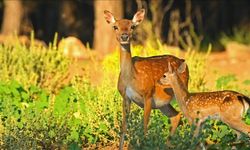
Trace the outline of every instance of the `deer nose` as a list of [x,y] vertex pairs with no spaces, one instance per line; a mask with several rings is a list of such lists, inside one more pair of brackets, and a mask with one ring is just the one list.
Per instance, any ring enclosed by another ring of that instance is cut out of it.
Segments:
[[124,41],[128,41],[129,36],[127,35],[129,34],[123,33],[121,36],[121,40]]

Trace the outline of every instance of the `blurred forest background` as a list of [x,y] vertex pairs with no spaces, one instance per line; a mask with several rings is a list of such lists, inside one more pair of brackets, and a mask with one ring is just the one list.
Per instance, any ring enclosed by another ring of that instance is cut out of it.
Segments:
[[84,44],[89,43],[90,47],[105,53],[113,50],[115,45],[112,29],[106,23],[103,17],[103,10],[107,9],[114,13],[117,18],[131,18],[138,8],[146,8],[147,12],[147,17],[142,26],[137,31],[141,36],[135,36],[136,42],[143,44],[148,39],[157,39],[164,43],[174,46],[179,46],[184,49],[188,46],[193,47],[197,49],[205,46],[209,43],[213,43],[213,50],[223,50],[223,47],[219,39],[223,34],[230,35],[234,34],[234,29],[240,29],[245,32],[249,32],[250,26],[250,0],[52,0],[38,0],[34,1],[26,0],[0,0],[0,7],[1,37],[0,42],[4,41],[2,35],[12,34],[14,30],[19,35],[25,35],[29,36],[33,30],[36,38],[43,41],[47,44],[53,40],[56,31],[58,34],[58,40],[64,37],[70,36],[74,36],[80,39]]

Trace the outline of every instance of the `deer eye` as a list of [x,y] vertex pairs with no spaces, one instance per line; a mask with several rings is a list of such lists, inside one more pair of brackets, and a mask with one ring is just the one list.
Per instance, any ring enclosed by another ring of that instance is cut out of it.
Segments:
[[134,30],[136,26],[134,24],[133,26],[132,24],[131,29]]
[[163,78],[166,78],[166,75],[163,75]]
[[115,30],[118,30],[118,27],[117,26],[113,26],[114,31]]

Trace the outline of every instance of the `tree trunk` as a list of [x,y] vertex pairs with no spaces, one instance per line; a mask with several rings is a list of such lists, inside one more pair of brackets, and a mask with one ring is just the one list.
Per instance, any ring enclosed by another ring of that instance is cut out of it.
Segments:
[[151,0],[150,3],[150,8],[152,15],[152,20],[153,32],[155,33],[155,37],[159,40],[162,40],[162,26],[164,15],[169,11],[172,6],[173,2],[173,0],[169,0],[168,4],[163,7],[162,0]]
[[151,0],[150,3],[150,9],[152,13],[152,24],[155,35],[157,39],[161,40],[161,25],[162,19],[164,14],[162,14],[162,0]]
[[95,0],[94,4],[95,18],[94,27],[95,25],[94,34],[94,49],[98,51],[102,54],[107,54],[115,50],[116,47],[118,43],[116,40],[114,32],[110,24],[107,23],[104,18],[104,10],[107,10],[113,13],[116,18],[119,19],[123,18],[123,1],[121,0]]
[[4,13],[2,27],[1,33],[6,35],[11,34],[15,32],[17,33],[15,34],[19,34],[20,26],[23,14],[23,8],[21,0],[5,0],[4,3]]

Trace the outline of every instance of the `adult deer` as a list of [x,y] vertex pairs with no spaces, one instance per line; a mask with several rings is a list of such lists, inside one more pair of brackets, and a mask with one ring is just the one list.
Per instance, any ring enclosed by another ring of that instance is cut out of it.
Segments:
[[171,65],[169,62],[169,71],[164,74],[164,76],[160,79],[160,83],[164,85],[170,85],[172,87],[179,106],[184,115],[188,120],[190,124],[196,125],[196,129],[194,135],[197,136],[200,130],[201,125],[207,118],[218,119],[225,123],[237,131],[243,132],[244,133],[250,135],[250,126],[245,124],[242,119],[244,113],[248,110],[250,102],[249,98],[242,94],[234,91],[223,91],[209,92],[193,93],[189,93],[187,88],[183,83],[180,77],[186,69],[187,65],[183,62],[180,66],[175,72]]
[[[120,149],[123,149],[124,138],[127,128],[127,120],[130,109],[131,101],[132,101],[144,109],[144,134],[146,135],[147,131],[147,127],[149,120],[151,109],[160,109],[162,113],[170,117],[171,125],[172,125],[171,134],[173,134],[180,121],[180,115],[169,103],[174,95],[169,85],[162,86],[158,82],[161,77],[168,69],[168,62],[171,62],[176,69],[185,60],[169,55],[165,55],[142,58],[144,57],[131,57],[130,41],[132,37],[132,33],[135,27],[143,21],[145,13],[145,9],[140,9],[134,16],[132,20],[123,19],[119,20],[115,19],[112,13],[106,10],[104,12],[104,16],[107,22],[107,23],[111,24],[116,34],[116,38],[120,44],[120,73],[118,83],[118,89],[120,93],[123,98],[123,116],[121,133],[120,142]],[[188,86],[188,81],[189,75],[187,67],[186,69],[181,75],[181,79],[186,87]]]

